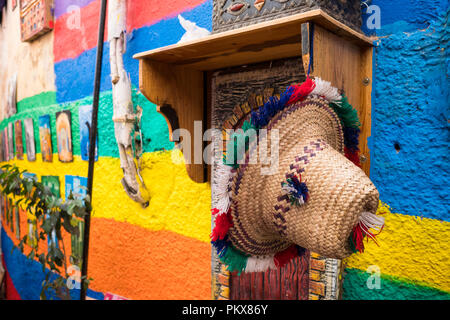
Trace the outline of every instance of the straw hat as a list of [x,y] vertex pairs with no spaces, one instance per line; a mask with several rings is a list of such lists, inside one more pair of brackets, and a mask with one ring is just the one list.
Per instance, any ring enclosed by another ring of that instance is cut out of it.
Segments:
[[[290,87],[279,99],[271,98],[264,106],[248,115],[235,128],[241,126],[248,136],[250,129],[266,129],[267,134],[260,133],[257,139],[251,139],[248,146],[236,146],[236,135],[231,136],[224,163],[219,165],[215,173],[216,185],[213,185],[215,226],[211,236],[220,258],[233,271],[261,271],[283,265],[296,256],[303,253],[305,248],[326,257],[342,259],[357,251],[363,252],[364,248],[362,241],[365,236],[374,237],[373,231],[380,231],[384,223],[383,219],[375,215],[378,205],[378,192],[372,182],[359,167],[358,146],[359,124],[357,113],[330,83],[317,79],[313,82],[309,77],[303,85]],[[263,174],[265,165],[260,161],[252,162],[252,155],[259,150],[258,145],[271,146],[278,143],[278,167],[270,174]],[[246,155],[228,157],[231,150],[235,151],[242,147]]]

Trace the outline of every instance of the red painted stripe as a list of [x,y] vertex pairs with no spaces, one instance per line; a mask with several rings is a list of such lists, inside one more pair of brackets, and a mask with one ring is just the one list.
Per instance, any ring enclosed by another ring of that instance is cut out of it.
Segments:
[[[55,37],[54,46],[54,61],[58,62],[65,59],[71,59],[75,58],[85,51],[94,48],[97,44],[98,25],[100,8],[100,0],[96,0],[81,8],[79,12],[74,11],[65,14],[56,19],[54,33]],[[205,2],[207,0],[173,0],[169,2],[157,0],[135,0],[128,1],[127,24],[127,32],[153,24],[165,18],[171,18],[184,11],[189,10]],[[76,27],[77,15],[79,15],[80,27]],[[106,29],[105,40],[107,36],[107,31]]]
[[[55,63],[65,59],[75,58],[80,55],[83,51],[89,50],[97,45],[98,24],[99,19],[100,1],[98,0],[92,2],[85,7],[81,8],[79,12],[74,11],[63,15],[56,20],[54,31],[54,55]],[[77,19],[80,23],[80,27],[76,27]]]
[[134,29],[153,24],[164,18],[171,18],[184,11],[189,10],[207,1],[205,0],[173,0],[169,1],[153,0],[136,0],[134,1],[128,1],[127,24],[128,32]]
[[6,297],[7,300],[22,300],[14,285],[12,280],[6,268],[6,264],[5,263],[3,255],[2,257],[2,263],[4,267],[5,271],[5,275]]

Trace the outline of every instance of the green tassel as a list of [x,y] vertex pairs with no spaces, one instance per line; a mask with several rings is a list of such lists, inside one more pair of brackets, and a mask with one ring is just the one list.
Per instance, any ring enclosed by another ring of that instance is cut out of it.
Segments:
[[238,271],[238,275],[239,275],[245,270],[247,263],[248,257],[246,256],[236,249],[231,245],[230,245],[223,256],[219,258],[221,262],[227,265],[227,269],[231,272]]
[[252,125],[250,121],[244,121],[243,125],[242,126],[242,130],[245,132],[249,130],[250,129],[256,130],[256,128]]
[[349,242],[350,248],[353,253],[357,253],[357,251],[354,243],[352,237],[352,232],[351,234],[348,240],[349,240]]
[[344,127],[359,128],[361,125],[358,115],[357,110],[352,107],[349,103],[347,97],[343,95],[341,100],[337,103],[330,103],[330,107],[336,112],[341,121],[341,123]]
[[[227,152],[224,156],[224,164],[225,164],[232,167],[236,170],[239,166],[238,161],[242,160],[243,154],[238,154],[238,150],[242,150],[242,139],[241,139],[239,134],[235,133],[234,133],[230,136],[230,140],[227,143]],[[231,152],[228,151],[232,149],[234,150],[233,158],[231,160]],[[238,155],[240,156],[238,159]]]
[[[239,168],[238,161],[242,161],[245,156],[245,153],[248,149],[249,137],[246,136],[244,140],[240,137],[243,135],[238,133],[234,133],[230,136],[230,140],[227,144],[227,151],[234,147],[234,159],[229,159],[231,153],[227,152],[223,159],[225,165],[231,166],[235,169]],[[245,121],[243,124],[242,129],[244,133],[251,129],[256,130],[254,126],[248,121]],[[239,150],[240,154],[237,154]],[[245,147],[245,152],[244,150]]]

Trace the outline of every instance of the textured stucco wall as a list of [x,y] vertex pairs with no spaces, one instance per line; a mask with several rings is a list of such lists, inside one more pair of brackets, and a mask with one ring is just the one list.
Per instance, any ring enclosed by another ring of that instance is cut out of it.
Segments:
[[[134,53],[178,42],[184,33],[176,16],[180,14],[204,28],[211,29],[212,2],[203,0],[176,0],[168,4],[158,1],[128,1],[128,30],[125,66],[133,82],[133,104],[143,107],[142,128],[144,143],[143,168],[142,175],[152,197],[149,207],[145,209],[127,197],[120,182],[122,172],[114,134],[111,84],[109,74],[109,45],[105,44],[99,116],[99,159],[95,167],[93,206],[89,261],[89,274],[93,279],[87,296],[101,300],[107,292],[133,299],[209,299],[211,295],[210,282],[210,187],[208,183],[198,184],[189,179],[184,164],[174,164],[171,156],[173,145],[170,141],[166,122],[153,105],[138,92],[138,61],[131,58]],[[51,121],[53,152],[53,163],[43,162],[40,154],[35,162],[14,160],[10,162],[37,175],[38,179],[45,175],[59,175],[62,197],[65,197],[65,175],[87,176],[88,162],[81,159],[78,111],[80,106],[92,104],[99,6],[100,0],[55,0],[55,30],[35,41],[32,46],[42,43],[46,51],[37,48],[35,53],[40,55],[39,66],[25,64],[24,69],[1,63],[1,72],[19,71],[19,79],[26,79],[27,75],[36,73],[39,79],[48,73],[54,76],[45,80],[45,87],[37,83],[31,91],[19,83],[18,114],[0,123],[1,130],[9,123],[18,119],[32,118],[34,122],[36,151],[40,153],[38,117],[49,113]],[[17,249],[11,253],[12,246],[18,242],[11,230],[3,222],[2,231],[2,246],[10,283],[9,296],[24,299],[38,299],[44,275],[38,261],[29,261]],[[55,112],[69,109],[72,116],[72,132],[74,159],[73,163],[61,163],[56,152]],[[7,18],[8,24],[3,26],[1,42],[18,44],[17,49],[8,50],[2,45],[2,52],[22,57],[25,51],[18,32],[15,39],[5,36],[12,28],[17,29],[19,24],[18,8]],[[79,297],[79,290],[72,290],[73,299]]]
[[[366,244],[366,253],[346,259],[343,299],[449,299],[450,295],[450,244],[448,150],[449,101],[448,90],[448,33],[445,32],[449,4],[443,0],[373,0],[372,4],[380,6],[382,29],[376,31],[378,38],[374,51],[372,109],[372,136],[369,141],[371,153],[371,177],[381,194],[380,212],[386,216],[386,227],[379,236],[379,247],[372,242]],[[210,228],[210,185],[195,184],[188,178],[184,165],[173,165],[170,155],[173,145],[168,139],[167,125],[152,105],[135,89],[133,93],[133,104],[143,106],[145,165],[143,175],[152,197],[149,208],[143,209],[128,198],[122,190],[118,154],[113,132],[108,50],[106,43],[104,57],[99,118],[99,160],[96,164],[89,275],[94,278],[88,295],[99,300],[108,292],[134,299],[210,299],[210,246],[208,240]],[[53,163],[43,163],[39,154],[36,162],[11,161],[37,175],[59,175],[63,197],[65,175],[87,176],[87,162],[80,159],[78,107],[92,102],[96,48],[99,0],[55,0],[55,30],[30,44],[20,44],[18,8],[12,12],[10,7],[0,33],[1,52],[0,71],[0,101],[4,101],[4,80],[16,70],[19,74],[18,97],[18,114],[0,123],[0,129],[16,119],[34,118],[36,149],[40,153],[37,118],[50,113],[52,125],[52,144],[56,151],[55,112],[66,109],[72,111],[72,132],[75,161],[69,164],[59,162],[55,153]],[[134,53],[178,42],[184,33],[176,17],[178,13],[202,27],[211,29],[212,0],[174,0],[169,3],[163,1],[129,0],[127,47],[125,62],[134,86],[138,86],[138,62],[131,57]],[[2,246],[10,283],[10,297],[38,299],[43,275],[38,261],[28,261],[24,255],[10,249],[17,240],[4,224],[2,230]],[[366,270],[373,265],[380,269],[380,289],[368,289],[367,281],[372,281]],[[79,17],[80,27],[72,27]],[[401,146],[398,153],[395,144]]]
[[[17,8],[13,11],[10,3],[6,8],[0,31],[0,68],[1,72],[0,81],[0,104],[6,103],[6,88],[8,79],[17,72],[18,76],[17,81],[17,99],[21,100],[27,97],[47,91],[55,91],[55,74],[53,68],[53,49],[54,33],[49,33],[30,43],[26,42],[21,42],[19,19],[21,14]],[[4,116],[0,113],[0,121]]]
[[[380,192],[380,199],[388,204],[381,207],[380,212],[387,212],[385,229],[379,236],[380,247],[370,243],[365,254],[350,257],[344,284],[344,299],[425,299],[450,298],[450,242],[449,161],[449,97],[448,71],[449,63],[448,38],[448,0],[404,0],[400,1],[372,0],[372,4],[380,6],[381,12],[381,29],[375,31],[379,38],[375,43],[373,70],[374,79],[372,97],[372,135],[369,141],[371,156],[371,178]],[[379,289],[368,289],[366,282],[370,275],[366,270],[371,265],[378,266],[381,273],[381,285]]]

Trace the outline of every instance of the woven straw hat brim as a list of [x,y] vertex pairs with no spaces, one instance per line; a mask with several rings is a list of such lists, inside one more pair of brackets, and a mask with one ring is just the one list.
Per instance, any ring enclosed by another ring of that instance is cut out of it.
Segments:
[[[279,167],[273,175],[261,175],[261,162],[254,164],[249,163],[249,153],[256,151],[258,144],[254,142],[247,153],[246,162],[240,166],[235,176],[232,191],[232,207],[233,227],[230,228],[229,237],[235,247],[246,254],[257,256],[268,256],[284,250],[294,243],[330,257],[343,258],[351,253],[347,241],[353,226],[357,223],[363,207],[377,205],[378,195],[375,188],[365,174],[342,155],[344,147],[343,133],[339,118],[329,106],[326,100],[316,97],[310,97],[305,100],[289,106],[272,118],[267,127],[269,131],[266,137],[260,136],[260,144],[271,146],[271,130],[277,130],[279,134]],[[310,194],[310,200],[302,206],[291,205],[281,191],[281,182],[285,181],[289,174],[301,175],[302,179],[306,179]]]

